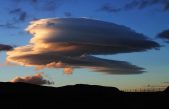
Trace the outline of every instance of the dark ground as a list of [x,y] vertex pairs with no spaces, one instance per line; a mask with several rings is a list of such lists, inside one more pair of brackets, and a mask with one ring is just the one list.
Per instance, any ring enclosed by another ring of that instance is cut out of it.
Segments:
[[122,92],[117,89],[118,88],[111,87],[107,87],[92,85],[84,85],[80,84],[71,86],[66,86],[57,88],[51,87],[41,86],[23,83],[6,83],[0,82],[0,106],[4,105],[6,108],[3,109],[7,109],[7,106],[8,107],[20,109],[24,109],[27,108],[31,109],[35,108],[37,109],[42,108],[53,109],[58,108],[58,106],[66,107],[79,106],[80,109],[90,105],[95,106],[103,106],[109,108],[116,107],[117,109],[121,107],[128,108],[138,109],[139,108],[157,108],[162,109],[168,107],[169,107],[169,88],[168,88],[163,92],[133,92],[135,93],[129,92]]

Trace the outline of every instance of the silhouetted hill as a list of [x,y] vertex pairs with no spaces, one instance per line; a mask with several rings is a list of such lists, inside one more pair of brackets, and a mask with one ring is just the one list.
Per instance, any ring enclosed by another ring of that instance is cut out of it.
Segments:
[[[104,94],[104,96],[106,95],[119,93],[120,92],[117,88],[111,87],[106,87],[94,85],[86,85],[80,84],[74,85],[70,85],[56,88],[54,87],[41,86],[32,84],[22,83],[20,82],[16,83],[4,82],[0,82],[0,95],[22,95],[26,96],[31,94],[35,95],[39,95],[48,96],[51,94],[53,97],[53,95],[57,96],[62,94],[68,96],[73,96],[71,95],[75,94],[81,97],[85,95],[89,95],[91,94],[93,96],[99,94]],[[47,93],[49,94],[46,94]],[[46,95],[43,95],[44,94]]]
[[[6,101],[8,104],[10,100],[13,105],[11,106],[15,106],[25,108],[29,106],[33,106],[42,107],[46,106],[47,107],[56,107],[61,104],[84,104],[101,105],[114,107],[115,106],[126,106],[131,108],[131,107],[135,108],[137,106],[144,108],[144,106],[168,106],[168,102],[169,94],[165,92],[156,92],[132,93],[128,93],[119,91],[117,88],[111,87],[106,87],[94,85],[86,85],[80,84],[61,87],[56,88],[52,87],[42,86],[30,84],[22,83],[10,83],[0,82],[0,96],[1,100]],[[62,105],[65,106],[67,105]]]
[[169,93],[169,85],[164,91],[165,93]]

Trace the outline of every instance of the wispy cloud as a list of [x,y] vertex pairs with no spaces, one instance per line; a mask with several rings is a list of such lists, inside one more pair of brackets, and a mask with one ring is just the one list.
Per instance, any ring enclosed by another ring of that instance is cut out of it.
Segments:
[[11,11],[8,13],[15,15],[14,19],[18,21],[22,21],[22,22],[26,20],[28,15],[27,16],[27,12],[20,8],[16,8],[16,9],[9,10]]
[[97,8],[97,11],[101,11],[105,12],[112,13],[120,12],[121,10],[121,8],[116,8],[111,4],[109,3],[105,3],[107,4],[103,4],[98,10]]
[[6,24],[0,24],[0,28],[12,29],[16,29],[20,27],[15,26],[15,24],[7,22]]
[[169,81],[164,81],[166,82],[162,82],[165,84],[169,84]]
[[167,0],[133,0],[131,1],[130,1],[122,6],[118,7],[115,7],[110,3],[103,4],[98,10],[101,11],[109,12],[110,13],[114,13],[123,11],[134,10],[136,9],[139,10],[151,7],[158,5],[159,5],[159,9],[161,7],[163,11],[167,11],[168,13],[169,9],[169,1]]
[[44,5],[43,3],[42,9],[48,11],[53,11],[59,8],[62,4],[63,2],[64,4],[64,0],[46,0],[48,1],[44,0]]
[[[138,67],[127,62],[103,59],[96,57],[90,55],[102,55],[109,54],[126,53],[146,51],[150,49],[155,49],[160,47],[160,45],[154,41],[150,39],[144,35],[136,32],[127,27],[120,25],[115,24],[102,21],[88,19],[82,18],[60,18],[58,19],[42,19],[34,21],[27,27],[26,31],[33,35],[33,36],[28,45],[15,48],[14,50],[7,52],[8,56],[7,61],[14,62],[20,64],[20,65],[40,67],[55,68],[69,68],[69,72],[73,68],[88,68],[92,70],[97,71],[104,72],[110,74],[138,74],[143,72],[143,68]],[[64,70],[68,71],[67,69]]]

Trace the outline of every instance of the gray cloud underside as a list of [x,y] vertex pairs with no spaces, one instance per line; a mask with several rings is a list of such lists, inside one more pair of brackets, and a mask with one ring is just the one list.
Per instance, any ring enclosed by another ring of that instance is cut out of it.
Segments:
[[[41,65],[45,65],[49,63],[56,62],[60,62],[64,63],[65,66],[62,67],[69,66],[71,66],[73,68],[88,68],[94,71],[99,72],[103,72],[109,74],[139,74],[144,72],[144,69],[137,66],[136,66],[124,61],[119,61],[103,59],[96,57],[92,56],[88,56],[72,57],[66,57],[57,55],[53,55],[56,53],[46,53],[42,54],[37,54],[27,55],[16,57],[11,58],[14,60],[16,60],[22,62],[23,60],[25,65],[35,65],[33,66]],[[54,66],[53,68],[55,68]]]

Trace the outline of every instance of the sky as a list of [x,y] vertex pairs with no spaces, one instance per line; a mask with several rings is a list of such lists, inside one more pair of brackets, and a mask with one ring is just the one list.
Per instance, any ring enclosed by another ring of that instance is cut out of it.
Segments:
[[90,84],[116,87],[123,90],[124,89],[144,88],[148,86],[161,87],[169,85],[169,43],[169,0],[5,0],[0,5],[0,11],[1,15],[0,20],[0,81],[5,82],[25,82],[43,85],[47,85],[57,87],[75,84]]

